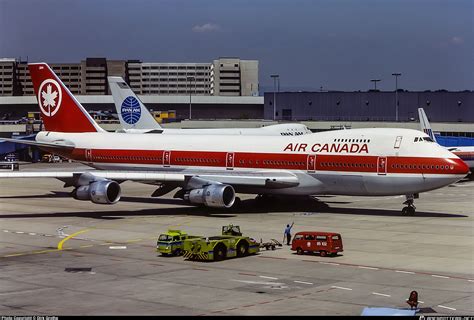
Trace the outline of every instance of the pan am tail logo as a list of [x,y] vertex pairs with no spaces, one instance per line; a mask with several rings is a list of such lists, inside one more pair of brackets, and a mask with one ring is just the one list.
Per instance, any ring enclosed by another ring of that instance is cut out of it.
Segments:
[[121,106],[121,115],[124,121],[129,124],[134,124],[138,122],[141,116],[141,110],[139,101],[134,97],[132,96],[128,96],[123,102]]

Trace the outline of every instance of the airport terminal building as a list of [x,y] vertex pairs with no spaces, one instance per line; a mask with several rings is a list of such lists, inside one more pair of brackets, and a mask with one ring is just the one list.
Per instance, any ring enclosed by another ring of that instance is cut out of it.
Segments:
[[[413,91],[399,90],[396,95],[394,91],[378,91],[370,90],[363,92],[359,91],[355,92],[332,91],[326,92],[265,92],[264,97],[265,104],[264,109],[265,119],[272,119],[275,111],[275,119],[291,121],[315,120],[320,121],[397,121],[406,122],[418,120],[418,108],[423,107],[432,122],[474,122],[474,91],[449,92],[445,90],[431,91]],[[398,99],[398,108],[395,100]]]
[[[137,94],[188,95],[239,96],[258,96],[259,89],[258,78],[258,60],[244,60],[233,58],[219,58],[207,63],[174,63],[144,62],[137,60],[109,60],[105,58],[88,58],[76,63],[48,63],[73,94],[82,95],[109,95],[107,76],[119,76],[125,79]],[[0,62],[0,96],[21,96],[34,94],[28,70],[28,62],[15,59],[3,58]]]

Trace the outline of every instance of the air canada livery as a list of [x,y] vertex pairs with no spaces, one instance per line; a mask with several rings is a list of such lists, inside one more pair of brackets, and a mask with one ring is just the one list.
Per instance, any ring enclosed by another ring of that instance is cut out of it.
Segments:
[[46,150],[86,164],[96,170],[68,172],[21,172],[1,173],[0,177],[51,177],[64,181],[66,186],[74,187],[74,198],[81,200],[89,200],[95,203],[112,204],[119,201],[121,192],[119,183],[127,180],[156,185],[157,189],[152,196],[160,196],[178,188],[175,196],[194,204],[202,204],[210,207],[229,208],[236,204],[236,192],[263,195],[315,195],[330,194],[368,196],[404,195],[407,199],[402,212],[406,214],[415,214],[414,199],[419,193],[443,187],[462,179],[469,171],[465,163],[452,153],[435,143],[425,134],[415,130],[401,129],[358,129],[331,131],[298,136],[192,135],[159,135],[116,133],[106,132],[98,126],[50,68],[44,63],[29,64],[30,73],[46,130],[38,133],[35,141],[9,139],[5,140],[36,145]]
[[260,128],[234,128],[192,129],[186,129],[164,128],[160,126],[146,107],[121,77],[114,77],[110,76],[108,79],[110,89],[113,97],[117,112],[122,128],[119,132],[141,134],[146,133],[182,135],[266,135],[297,136],[312,133],[304,124],[292,123],[271,125]]

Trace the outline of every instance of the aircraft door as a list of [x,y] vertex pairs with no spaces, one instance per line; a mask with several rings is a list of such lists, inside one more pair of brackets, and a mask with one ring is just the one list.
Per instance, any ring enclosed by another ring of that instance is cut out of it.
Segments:
[[308,173],[315,173],[316,169],[316,155],[314,154],[309,154],[307,158],[307,169]]
[[399,149],[402,141],[402,136],[397,136],[395,141],[394,148],[395,149]]
[[165,167],[169,167],[170,165],[171,151],[170,151],[167,150],[163,152],[163,164]]
[[234,153],[232,152],[230,152],[226,154],[226,169],[229,170],[233,170],[234,164]]
[[91,162],[92,162],[92,150],[90,149],[85,149],[85,157],[86,161]]
[[378,157],[377,166],[377,171],[378,175],[386,175],[387,173],[387,157]]

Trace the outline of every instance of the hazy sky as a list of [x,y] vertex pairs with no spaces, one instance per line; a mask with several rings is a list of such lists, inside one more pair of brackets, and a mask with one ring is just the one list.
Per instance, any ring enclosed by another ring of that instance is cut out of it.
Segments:
[[273,83],[270,74],[279,73],[282,90],[289,89],[318,90],[322,85],[323,89],[344,90],[366,90],[374,87],[370,79],[383,79],[376,86],[383,90],[393,90],[395,86],[393,72],[402,72],[398,86],[410,90],[440,89],[457,90],[474,89],[474,0],[401,0],[397,1],[381,0],[286,0],[166,0],[162,1],[140,0],[0,0],[0,57],[28,57],[30,62],[77,62],[86,57],[106,57],[112,59],[138,59],[148,62],[208,62],[221,56],[235,56],[244,59],[258,59],[260,64],[260,88],[273,88]]

